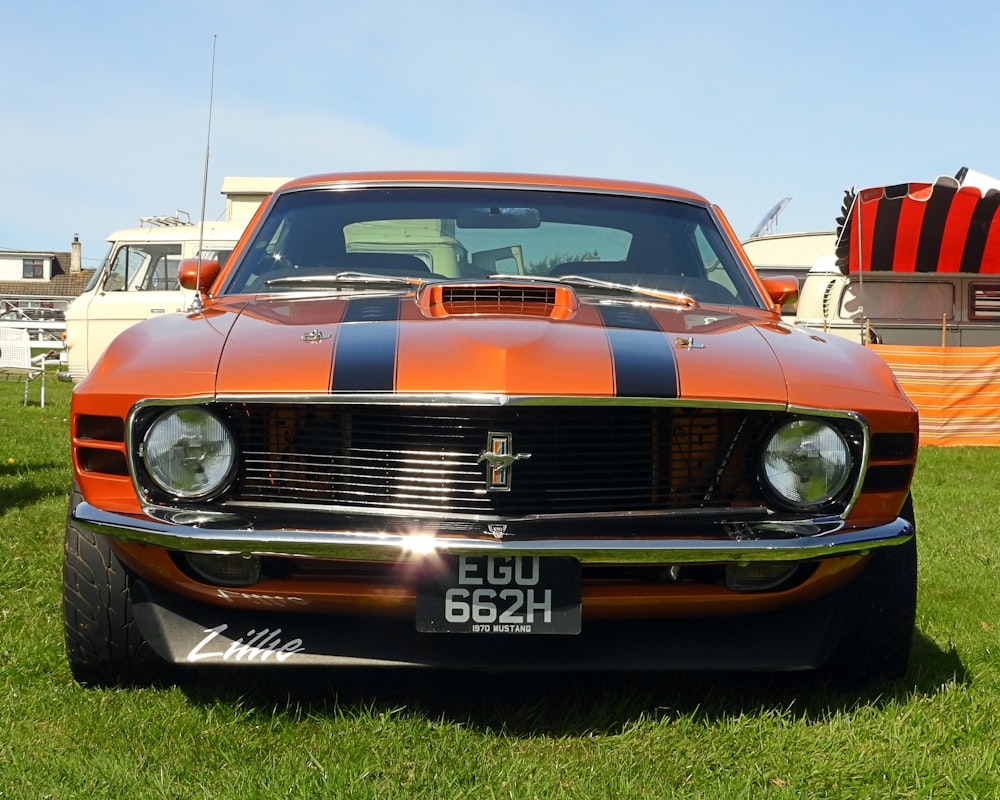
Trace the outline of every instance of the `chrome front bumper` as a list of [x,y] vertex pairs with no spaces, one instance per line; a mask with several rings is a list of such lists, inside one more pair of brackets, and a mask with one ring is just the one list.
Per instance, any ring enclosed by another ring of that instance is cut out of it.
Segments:
[[71,513],[79,526],[103,535],[178,551],[256,555],[273,555],[371,561],[398,561],[437,553],[455,555],[562,556],[593,564],[685,564],[813,561],[834,556],[865,554],[876,548],[901,545],[914,536],[913,524],[900,518],[888,524],[860,530],[847,530],[839,518],[811,523],[759,523],[748,527],[746,535],[735,539],[704,538],[615,538],[501,539],[347,530],[262,529],[240,526],[238,518],[225,515],[212,516],[176,511],[164,512],[163,519],[108,513],[82,501]]

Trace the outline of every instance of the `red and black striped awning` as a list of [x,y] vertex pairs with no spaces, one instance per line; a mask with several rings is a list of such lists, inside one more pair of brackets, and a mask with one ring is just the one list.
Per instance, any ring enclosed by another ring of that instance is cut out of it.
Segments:
[[837,265],[845,273],[864,271],[1000,273],[1000,192],[993,188],[985,192],[975,186],[962,186],[956,178],[943,177],[932,183],[908,183],[846,192],[842,218],[838,219]]

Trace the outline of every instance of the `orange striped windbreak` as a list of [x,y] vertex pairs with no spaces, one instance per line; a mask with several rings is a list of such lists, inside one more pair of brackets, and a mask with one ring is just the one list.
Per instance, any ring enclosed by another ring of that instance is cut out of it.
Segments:
[[920,444],[946,446],[1000,446],[1000,347],[973,347],[963,348],[928,346],[870,345],[889,365],[906,394],[918,409],[920,420]]

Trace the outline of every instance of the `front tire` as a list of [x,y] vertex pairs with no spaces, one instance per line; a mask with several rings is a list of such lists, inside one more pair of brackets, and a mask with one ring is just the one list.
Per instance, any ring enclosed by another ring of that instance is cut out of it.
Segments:
[[[915,534],[906,544],[876,550],[865,569],[845,590],[842,637],[826,668],[831,679],[838,683],[859,684],[881,679],[894,680],[902,678],[908,666],[915,623],[917,588],[917,543]],[[899,516],[914,523],[912,498],[908,498]]]
[[65,647],[70,668],[75,680],[85,686],[138,686],[159,683],[167,678],[167,664],[154,653],[135,623],[132,612],[132,577],[113,550],[106,538],[77,526],[72,517],[72,511],[83,498],[74,486],[67,516],[64,546],[62,596]]

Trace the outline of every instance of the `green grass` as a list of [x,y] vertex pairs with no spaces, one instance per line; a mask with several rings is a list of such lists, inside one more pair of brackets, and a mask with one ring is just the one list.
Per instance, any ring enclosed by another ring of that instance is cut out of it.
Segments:
[[915,485],[920,551],[918,625],[910,671],[903,682],[838,692],[802,676],[587,675],[576,677],[457,675],[399,671],[254,674],[241,678],[201,672],[177,687],[140,690],[85,690],[73,683],[63,657],[60,603],[60,550],[69,478],[67,430],[68,386],[49,381],[47,406],[21,406],[21,387],[0,382],[0,798],[256,798],[287,797],[390,798],[1000,798],[1000,766],[994,736],[1000,713],[1000,657],[997,589],[1000,585],[1000,449],[923,449]]

